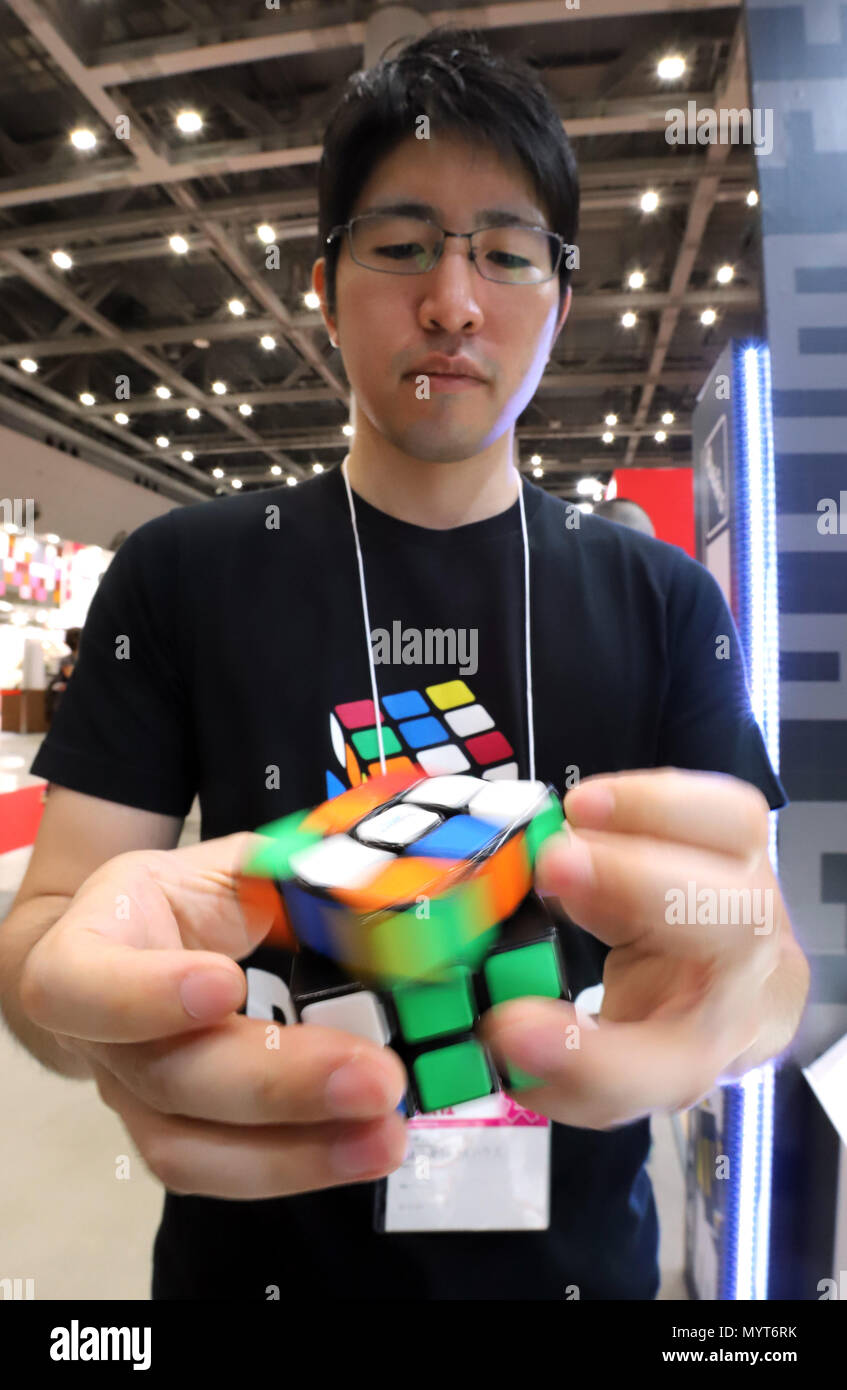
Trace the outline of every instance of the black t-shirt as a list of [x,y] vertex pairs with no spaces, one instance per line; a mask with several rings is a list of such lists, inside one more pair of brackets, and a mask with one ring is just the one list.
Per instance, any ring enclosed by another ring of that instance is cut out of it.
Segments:
[[[335,794],[378,766],[370,677],[354,541],[342,476],[337,469],[297,486],[191,505],[144,524],[123,543],[93,596],[73,679],[31,770],[49,781],[113,801],[181,818],[199,794],[203,839],[254,828]],[[537,777],[563,791],[587,774],[666,765],[730,773],[758,785],[774,808],[786,802],[749,706],[739,639],[719,587],[704,568],[674,547],[573,509],[525,480],[524,495],[531,554],[531,652]],[[154,1253],[154,1298],[264,1298],[267,1285],[279,1285],[281,1297],[558,1299],[575,1283],[583,1299],[650,1299],[658,1290],[656,1211],[645,1164],[650,1144],[649,1119],[606,1132],[553,1125],[551,1225],[548,1232],[385,1234],[374,1229],[374,1183],[363,1183],[287,1198],[233,1201],[167,1193]],[[519,503],[486,520],[440,531],[401,522],[356,498],[387,758],[426,761],[431,748],[454,769],[480,776],[528,776],[523,555]],[[577,926],[563,940],[572,996],[601,981],[607,948]],[[291,957],[264,945],[241,963],[286,977]]]

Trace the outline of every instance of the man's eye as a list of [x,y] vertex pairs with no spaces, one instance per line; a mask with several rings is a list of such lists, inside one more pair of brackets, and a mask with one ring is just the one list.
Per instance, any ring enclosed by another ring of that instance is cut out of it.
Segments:
[[527,259],[514,253],[502,252],[489,252],[487,259],[504,268],[515,269],[525,267],[531,264]]
[[377,254],[384,255],[394,259],[402,259],[423,254],[423,249],[419,243],[414,243],[409,242],[377,247],[375,249]]

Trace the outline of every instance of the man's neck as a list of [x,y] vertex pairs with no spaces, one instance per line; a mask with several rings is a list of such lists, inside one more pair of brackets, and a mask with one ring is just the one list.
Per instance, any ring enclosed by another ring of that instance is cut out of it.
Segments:
[[349,454],[347,468],[349,482],[355,493],[373,506],[399,520],[430,529],[443,530],[480,521],[504,512],[518,500],[521,479],[511,460],[511,438],[501,440],[491,449],[472,458],[453,462],[431,462],[415,459],[395,448],[380,437],[371,448],[359,429]]

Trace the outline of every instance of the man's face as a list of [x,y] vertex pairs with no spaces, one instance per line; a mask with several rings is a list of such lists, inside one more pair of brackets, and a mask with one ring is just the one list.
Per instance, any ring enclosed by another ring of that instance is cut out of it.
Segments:
[[[337,266],[335,320],[324,311],[326,325],[341,350],[345,368],[359,407],[379,434],[410,457],[433,462],[465,460],[485,451],[515,422],[532,398],[571,302],[569,290],[558,316],[559,276],[538,284],[516,285],[484,279],[469,260],[467,240],[447,238],[440,262],[429,272],[412,275],[384,274],[353,262],[345,235]],[[521,165],[506,165],[493,151],[453,138],[440,137],[430,140],[408,139],[375,167],[350,216],[396,202],[420,202],[436,210],[428,215],[450,231],[472,231],[482,210],[510,209],[528,224],[549,228],[549,221]],[[433,353],[470,356],[485,381],[443,391],[431,380],[429,399],[419,399],[423,359]],[[314,265],[313,287],[324,300],[323,260]]]

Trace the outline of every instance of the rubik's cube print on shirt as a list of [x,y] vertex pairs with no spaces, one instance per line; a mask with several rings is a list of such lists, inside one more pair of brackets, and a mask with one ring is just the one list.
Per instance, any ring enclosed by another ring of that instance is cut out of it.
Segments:
[[[494,721],[462,678],[383,696],[380,702],[386,771],[407,770],[415,763],[427,773],[470,773],[488,780],[518,777],[518,766],[514,749],[504,735],[494,728]],[[339,767],[326,770],[326,793],[329,798],[381,770],[373,699],[365,698],[336,705],[330,715],[331,743]]]
[[410,1081],[406,1109],[425,1113],[533,1082],[517,1072],[503,1078],[473,1029],[481,1013],[495,1004],[527,995],[568,998],[555,924],[531,886],[539,846],[564,823],[557,792],[541,782],[450,773],[430,776],[409,758],[409,766],[370,776],[313,809],[291,814],[259,831],[265,839],[244,865],[240,886],[243,901],[270,910],[274,923],[268,940],[295,953],[288,989],[299,1021],[342,1029],[393,1047],[403,1059]]

